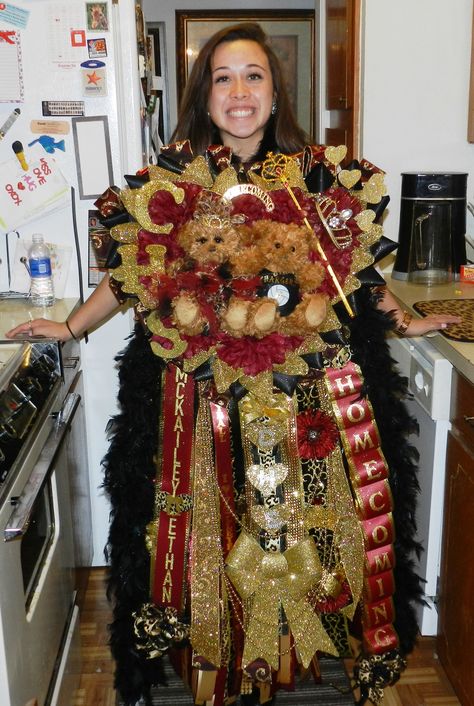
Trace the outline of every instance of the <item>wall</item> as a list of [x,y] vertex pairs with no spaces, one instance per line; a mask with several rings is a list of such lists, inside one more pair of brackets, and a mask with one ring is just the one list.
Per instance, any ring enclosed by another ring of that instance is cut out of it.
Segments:
[[[471,42],[472,0],[365,0],[363,71],[363,155],[387,171],[387,183],[392,200],[385,224],[387,236],[397,241],[400,203],[401,172],[422,170],[473,172],[474,145],[467,143],[467,121]],[[474,179],[471,173],[468,182],[468,199],[474,200]],[[468,232],[474,233],[474,224],[471,217],[468,221]]]

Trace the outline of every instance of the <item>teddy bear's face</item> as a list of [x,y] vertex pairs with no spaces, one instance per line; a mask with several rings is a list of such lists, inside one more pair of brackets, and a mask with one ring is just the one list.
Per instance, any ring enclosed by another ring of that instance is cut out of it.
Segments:
[[292,225],[272,223],[264,226],[263,232],[259,233],[259,243],[261,252],[265,262],[265,268],[275,272],[287,272],[298,273],[302,265],[306,263],[308,257],[309,249],[306,230],[302,227]]
[[299,261],[300,257],[296,255],[298,248],[297,239],[288,235],[285,237],[279,237],[274,241],[268,244],[268,248],[266,253],[267,261],[267,268],[273,271],[280,271],[287,270],[291,272],[295,270],[294,264]]
[[230,255],[238,246],[239,241],[238,234],[232,226],[214,227],[205,227],[198,222],[189,224],[183,228],[178,237],[178,241],[185,251],[188,257],[200,263],[216,263],[220,264],[228,260]]

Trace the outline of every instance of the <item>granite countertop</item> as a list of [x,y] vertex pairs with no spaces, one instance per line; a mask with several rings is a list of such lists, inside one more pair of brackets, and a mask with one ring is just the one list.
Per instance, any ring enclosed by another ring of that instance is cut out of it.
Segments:
[[[416,316],[419,316],[413,308],[414,303],[425,300],[456,299],[474,299],[474,283],[469,284],[457,282],[429,287],[394,279],[389,275],[385,277],[389,289],[404,309],[408,310]],[[463,375],[474,384],[474,343],[459,342],[447,338],[439,331],[426,336],[434,347]]]
[[5,333],[17,325],[26,321],[30,318],[30,313],[32,319],[43,318],[60,322],[65,320],[79,304],[78,298],[68,298],[57,300],[52,307],[33,307],[28,299],[20,298],[16,299],[0,299],[0,340],[5,339]]

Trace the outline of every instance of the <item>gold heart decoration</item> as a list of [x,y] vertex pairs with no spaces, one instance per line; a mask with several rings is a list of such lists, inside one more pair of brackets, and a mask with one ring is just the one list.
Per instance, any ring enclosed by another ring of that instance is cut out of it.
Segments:
[[367,209],[360,212],[355,218],[355,220],[358,226],[363,232],[367,232],[371,227],[375,218],[375,213],[372,209]]
[[356,169],[350,170],[344,170],[346,169],[340,171],[338,175],[338,179],[341,184],[348,189],[351,189],[360,179],[362,175],[360,170]]
[[336,147],[332,146],[328,146],[325,151],[325,156],[328,162],[336,166],[344,159],[347,153],[347,147],[344,145],[340,145]]
[[386,192],[386,188],[383,180],[385,175],[381,174],[373,174],[370,178],[364,185],[362,191],[359,195],[360,198],[368,203],[374,204],[378,203]]

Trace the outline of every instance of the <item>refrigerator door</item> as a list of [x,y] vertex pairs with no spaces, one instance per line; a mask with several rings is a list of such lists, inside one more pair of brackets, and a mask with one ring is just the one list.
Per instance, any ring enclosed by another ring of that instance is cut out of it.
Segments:
[[[63,290],[59,296],[86,299],[93,291],[98,272],[89,268],[88,222],[96,198],[112,183],[122,187],[124,174],[133,173],[143,166],[144,156],[136,14],[136,0],[108,0],[98,3],[79,0],[17,0],[0,14],[0,32],[15,44],[8,46],[9,78],[0,82],[0,130],[7,130],[0,141],[0,220],[1,206],[2,185],[10,184],[12,192],[25,202],[30,188],[36,190],[40,205],[34,215],[0,231],[0,292],[9,292],[13,281],[20,279],[28,292],[28,276],[18,254],[22,243],[28,243],[33,233],[43,233],[46,241],[53,244],[57,256],[55,277],[62,277]],[[82,344],[91,495],[94,524],[94,564],[104,564],[103,549],[106,543],[109,510],[107,502],[100,490],[102,482],[100,462],[106,451],[105,428],[109,418],[116,410],[117,375],[114,357],[124,346],[133,322],[131,314],[126,309],[89,335],[87,344]],[[64,181],[64,192],[51,208],[42,208],[41,196],[42,160],[49,160]],[[14,142],[21,142],[27,170],[23,168],[12,148]],[[0,40],[0,61],[5,79],[4,45]],[[41,309],[31,309],[32,318],[49,315]],[[92,183],[97,184],[94,194],[86,186]]]

